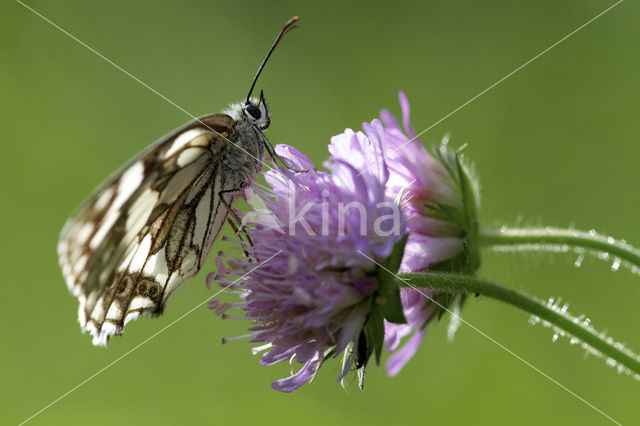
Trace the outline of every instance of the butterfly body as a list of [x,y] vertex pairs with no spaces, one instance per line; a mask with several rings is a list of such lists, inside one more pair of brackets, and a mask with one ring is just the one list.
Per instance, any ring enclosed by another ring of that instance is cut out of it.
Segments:
[[106,345],[110,336],[122,333],[126,323],[141,316],[158,315],[163,312],[166,302],[176,289],[193,277],[201,268],[229,214],[229,207],[261,170],[265,147],[271,152],[271,146],[262,132],[269,124],[269,116],[265,101],[261,99],[234,105],[224,113],[205,116],[186,125],[156,143],[134,159],[99,188],[75,213],[63,228],[58,247],[60,262],[67,285],[79,301],[78,320],[83,330],[92,333],[94,345]]

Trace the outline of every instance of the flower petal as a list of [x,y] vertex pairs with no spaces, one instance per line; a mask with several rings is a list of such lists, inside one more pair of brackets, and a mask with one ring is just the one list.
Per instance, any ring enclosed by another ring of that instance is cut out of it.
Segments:
[[282,379],[280,379],[271,383],[271,387],[275,390],[287,393],[293,392],[313,378],[319,366],[319,357],[314,358],[314,359],[307,361],[299,371],[292,375]]
[[404,92],[400,91],[398,95],[399,100],[401,107],[403,119],[403,125],[406,132],[412,140],[417,137],[410,123],[410,107],[408,99]]
[[275,151],[289,166],[298,170],[315,170],[315,168],[311,161],[303,154],[300,151],[293,147],[285,144],[279,144],[275,146]]
[[433,263],[437,263],[454,257],[461,252],[464,248],[462,239],[457,237],[430,237],[420,234],[410,233],[405,249],[402,261],[400,268],[400,272],[415,272],[423,270]]
[[406,364],[415,354],[426,333],[426,329],[421,329],[414,334],[403,346],[389,357],[385,365],[387,373],[390,377],[396,376]]

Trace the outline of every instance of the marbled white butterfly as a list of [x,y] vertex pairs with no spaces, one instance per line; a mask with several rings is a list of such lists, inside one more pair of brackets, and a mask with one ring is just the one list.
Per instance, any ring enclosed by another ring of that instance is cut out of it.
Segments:
[[191,122],[155,143],[107,180],[69,219],[62,230],[58,247],[60,263],[68,287],[79,300],[78,320],[83,330],[92,333],[94,345],[106,345],[110,336],[122,333],[126,323],[141,316],[160,315],[172,293],[200,270],[230,212],[231,204],[255,178],[262,168],[265,148],[274,159],[276,154],[263,132],[270,124],[269,112],[262,91],[259,99],[250,98],[256,82],[272,52],[285,33],[296,26],[298,18],[294,17],[285,25],[257,71],[245,101],[231,106],[224,113],[208,115]]

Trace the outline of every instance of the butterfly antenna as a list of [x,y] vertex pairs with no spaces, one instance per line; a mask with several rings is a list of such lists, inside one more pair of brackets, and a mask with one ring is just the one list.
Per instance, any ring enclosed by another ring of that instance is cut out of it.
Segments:
[[299,20],[299,16],[294,16],[287,22],[278,35],[275,41],[258,69],[256,74],[254,78],[246,100],[246,104],[249,104],[249,100],[259,76],[272,53],[280,41],[287,32],[292,29],[297,28],[296,22]]

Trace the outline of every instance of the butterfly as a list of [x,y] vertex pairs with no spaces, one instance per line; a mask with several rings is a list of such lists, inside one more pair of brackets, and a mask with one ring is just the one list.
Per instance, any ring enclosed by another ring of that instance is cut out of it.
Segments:
[[255,179],[261,170],[266,149],[272,159],[278,158],[272,146],[262,132],[270,125],[269,109],[261,91],[259,99],[251,97],[256,82],[269,57],[286,32],[296,27],[297,17],[293,17],[283,28],[257,71],[245,101],[231,105],[224,113],[208,115],[192,121],[158,141],[133,159],[104,183],[77,210],[63,227],[58,244],[58,253],[63,275],[69,289],[79,301],[78,320],[83,331],[89,331],[93,338],[93,344],[105,346],[111,336],[121,334],[128,322],[139,317],[161,315],[171,295],[200,270],[231,211],[231,204]]

